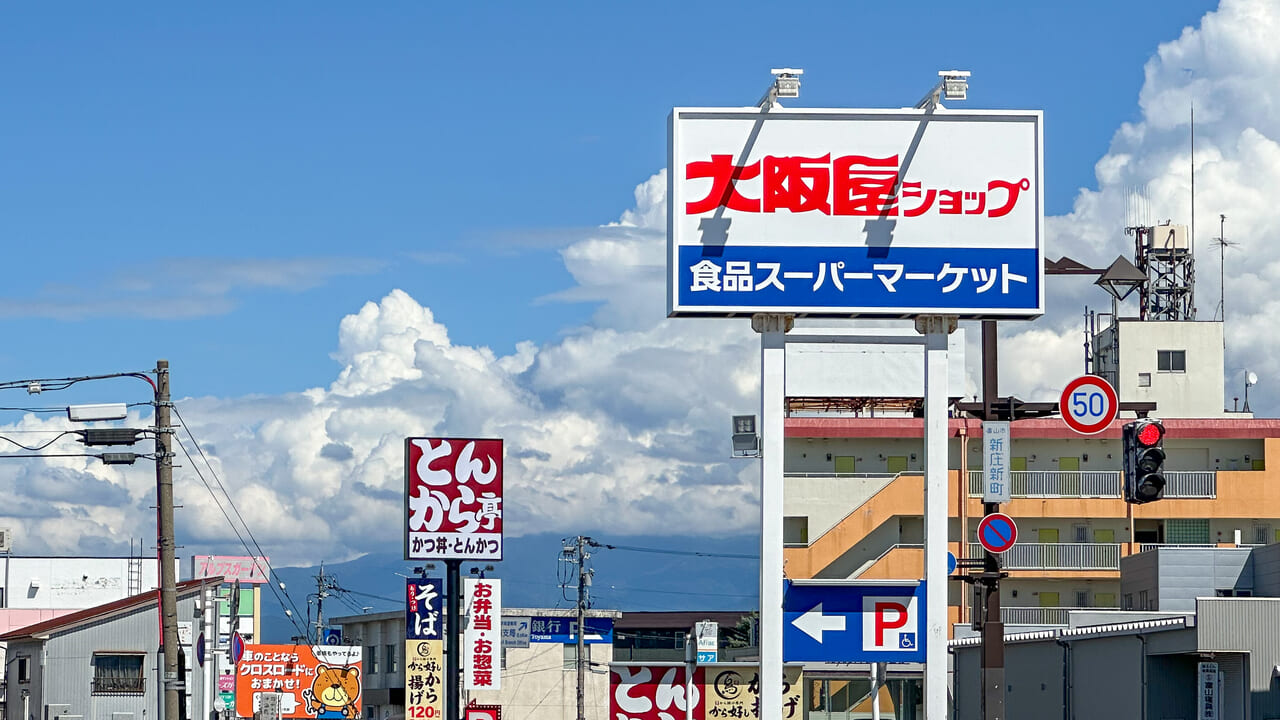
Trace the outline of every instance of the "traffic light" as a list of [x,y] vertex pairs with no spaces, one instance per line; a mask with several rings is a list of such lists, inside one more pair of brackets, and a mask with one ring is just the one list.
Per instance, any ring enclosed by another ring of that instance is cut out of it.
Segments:
[[1142,419],[1126,424],[1123,428],[1124,498],[1127,503],[1142,504],[1162,499],[1166,482],[1162,474],[1165,455],[1163,448],[1165,428],[1159,420]]

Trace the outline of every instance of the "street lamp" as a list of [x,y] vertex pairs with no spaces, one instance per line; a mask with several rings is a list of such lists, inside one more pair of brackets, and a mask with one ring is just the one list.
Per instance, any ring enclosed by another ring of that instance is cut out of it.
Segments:
[[778,98],[795,98],[799,97],[800,77],[803,73],[803,69],[793,68],[775,68],[770,70],[774,77],[774,81],[758,103],[759,107],[770,109],[776,106]]
[[941,99],[952,101],[967,100],[968,79],[971,75],[971,71],[953,70],[938,71],[939,80],[931,90],[914,106],[918,109],[932,111],[937,107]]

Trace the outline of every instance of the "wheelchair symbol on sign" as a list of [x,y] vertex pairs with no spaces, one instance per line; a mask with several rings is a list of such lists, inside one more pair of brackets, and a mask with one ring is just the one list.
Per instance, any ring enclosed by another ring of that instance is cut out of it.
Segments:
[[899,645],[900,649],[916,649],[916,633],[901,633],[899,641]]

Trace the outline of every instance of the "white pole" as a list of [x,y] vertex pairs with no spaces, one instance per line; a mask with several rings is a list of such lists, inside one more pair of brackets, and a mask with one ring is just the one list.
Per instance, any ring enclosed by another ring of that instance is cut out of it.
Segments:
[[213,707],[213,700],[217,695],[215,684],[215,666],[218,655],[216,648],[217,631],[216,624],[216,605],[215,588],[207,587],[202,590],[201,596],[203,603],[202,621],[204,630],[205,641],[204,646],[204,701],[202,705],[205,719],[210,717]]
[[871,691],[872,695],[871,704],[872,720],[881,720],[881,712],[879,699],[880,693],[880,676],[882,663],[871,663]]
[[916,319],[917,330],[925,335],[924,463],[925,485],[925,577],[926,583],[925,616],[926,623],[925,716],[926,720],[944,720],[948,717],[947,658],[947,564],[948,514],[947,507],[948,485],[948,334],[956,328],[956,318],[944,316],[923,316]]
[[783,700],[782,607],[783,558],[782,545],[785,372],[785,334],[791,327],[794,316],[778,314],[757,314],[752,317],[752,329],[761,334],[761,538],[760,613],[760,673],[759,696],[761,720],[782,720]]

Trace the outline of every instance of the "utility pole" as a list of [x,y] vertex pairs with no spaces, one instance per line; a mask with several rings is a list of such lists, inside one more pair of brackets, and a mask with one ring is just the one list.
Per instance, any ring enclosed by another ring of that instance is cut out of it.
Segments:
[[588,593],[592,572],[586,569],[586,560],[590,557],[585,548],[592,542],[589,537],[577,536],[578,581],[576,642],[577,641],[576,663],[577,683],[577,720],[585,720],[585,677],[586,665],[585,656],[586,611],[589,604]]
[[[984,613],[981,619],[982,654],[981,673],[983,688],[981,702],[984,720],[1005,720],[1004,643],[1004,629],[1001,614],[999,582],[1002,575],[999,556],[985,551],[982,571],[975,580],[983,584],[982,605]],[[998,396],[998,358],[996,321],[982,322],[983,390],[984,420],[996,420],[996,400]],[[984,516],[999,511],[999,503],[984,503]],[[1009,408],[1009,423],[1014,422],[1014,409],[1011,397]],[[966,497],[967,478],[963,478],[961,497]]]
[[325,576],[323,560],[318,575],[314,576],[317,583],[317,610],[313,643],[319,645],[324,644],[323,600],[329,596],[328,591],[337,588],[336,582],[332,581],[331,576]]
[[179,651],[176,598],[175,539],[172,469],[173,465],[169,361],[162,359],[157,361],[155,396],[155,459],[157,478],[158,550],[160,586],[159,605],[161,620],[161,646],[163,654],[163,689],[164,695],[162,720],[178,720],[180,692],[178,675]]

